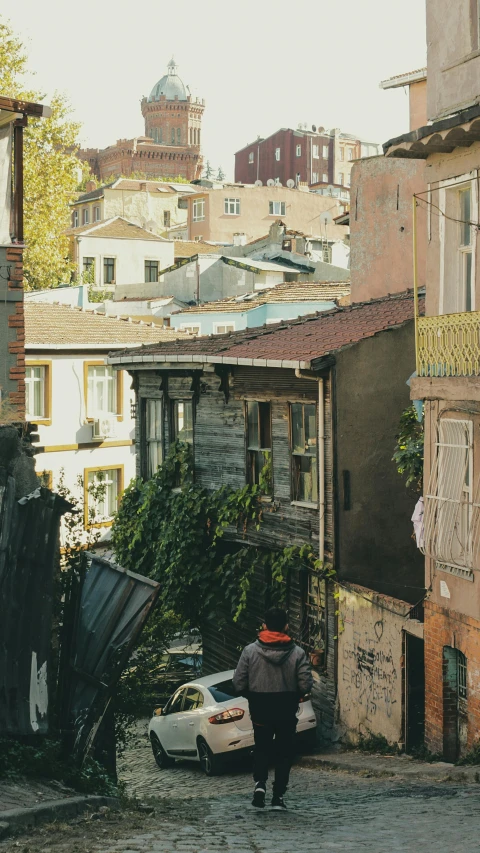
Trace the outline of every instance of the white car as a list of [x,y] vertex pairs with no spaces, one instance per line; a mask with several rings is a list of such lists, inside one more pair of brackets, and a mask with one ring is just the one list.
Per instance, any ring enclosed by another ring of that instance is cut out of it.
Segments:
[[[230,670],[197,679],[182,686],[173,695],[164,708],[156,710],[149,724],[149,736],[156,763],[162,769],[171,766],[177,758],[198,761],[208,777],[219,773],[227,756],[251,750],[254,743],[253,728],[246,697],[236,697],[232,681],[234,670]],[[297,714],[297,733],[300,738],[307,740],[313,745],[315,738],[316,720],[311,701],[306,699],[300,702]]]

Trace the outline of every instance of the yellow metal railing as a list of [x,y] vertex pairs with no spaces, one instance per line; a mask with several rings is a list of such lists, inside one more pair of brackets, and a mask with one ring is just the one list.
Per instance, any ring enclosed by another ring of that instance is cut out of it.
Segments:
[[480,312],[465,312],[438,316],[422,317],[417,317],[417,376],[443,377],[454,376],[480,376]]

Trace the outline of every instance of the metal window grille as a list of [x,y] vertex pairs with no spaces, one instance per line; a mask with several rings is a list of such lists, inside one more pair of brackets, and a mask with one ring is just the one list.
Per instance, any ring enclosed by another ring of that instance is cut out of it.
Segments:
[[473,475],[473,424],[471,420],[444,418],[439,421],[437,438],[435,444],[435,456],[427,492],[425,496],[425,553],[440,562],[451,566],[470,567],[472,563]]
[[457,675],[458,697],[461,698],[466,699],[467,695],[467,663],[466,658],[464,654],[458,651],[457,654]]

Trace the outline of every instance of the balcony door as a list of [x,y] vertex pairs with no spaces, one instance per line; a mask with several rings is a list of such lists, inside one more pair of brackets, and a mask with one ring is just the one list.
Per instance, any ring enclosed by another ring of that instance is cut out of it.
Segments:
[[440,229],[441,251],[441,273],[440,314],[464,313],[476,310],[475,301],[475,280],[476,228],[472,224],[478,222],[478,198],[476,177],[471,174],[444,182],[440,190]]

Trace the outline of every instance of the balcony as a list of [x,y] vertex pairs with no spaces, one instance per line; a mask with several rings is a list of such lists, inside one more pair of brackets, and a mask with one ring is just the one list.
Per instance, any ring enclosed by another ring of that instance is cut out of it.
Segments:
[[417,376],[422,377],[468,377],[480,375],[480,312],[466,312],[437,316],[417,317]]

